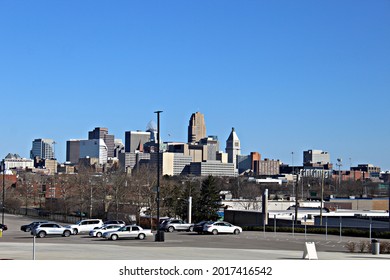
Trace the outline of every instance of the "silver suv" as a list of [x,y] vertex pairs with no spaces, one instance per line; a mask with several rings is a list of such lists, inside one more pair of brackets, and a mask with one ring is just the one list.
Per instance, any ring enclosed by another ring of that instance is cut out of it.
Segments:
[[96,228],[103,226],[103,221],[100,219],[85,219],[87,220],[82,220],[76,224],[74,225],[70,225],[69,227],[72,231],[73,234],[84,233],[88,233],[92,230]]
[[194,224],[192,223],[187,223],[180,219],[169,219],[164,221],[163,221],[160,226],[160,229],[170,232],[177,231],[188,231],[192,232],[194,227]]
[[65,237],[69,237],[71,234],[71,230],[56,223],[52,223],[48,222],[49,223],[43,223],[38,225],[32,229],[31,234],[41,238],[45,237],[47,235],[60,235]]

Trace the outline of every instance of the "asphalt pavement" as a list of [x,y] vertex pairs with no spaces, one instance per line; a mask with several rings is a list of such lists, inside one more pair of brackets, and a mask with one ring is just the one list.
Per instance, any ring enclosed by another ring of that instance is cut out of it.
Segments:
[[271,232],[244,232],[239,235],[198,235],[194,233],[181,232],[165,233],[165,242],[155,242],[153,238],[142,240],[121,240],[113,241],[90,237],[86,235],[73,235],[69,237],[55,237],[35,238],[35,243],[33,237],[29,234],[20,230],[21,225],[29,223],[37,219],[6,214],[5,221],[9,228],[0,239],[0,259],[32,260],[34,256],[36,260],[298,260],[302,259],[306,242],[311,242],[315,244],[315,250],[319,260],[390,260],[390,255],[374,255],[367,253],[349,253],[344,245],[349,241],[360,242],[368,239],[335,236],[311,235]]

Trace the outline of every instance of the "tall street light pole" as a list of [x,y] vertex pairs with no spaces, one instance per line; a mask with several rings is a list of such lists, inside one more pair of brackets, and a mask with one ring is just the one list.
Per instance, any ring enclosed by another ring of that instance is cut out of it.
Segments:
[[339,180],[338,184],[339,182],[338,187],[339,191],[341,191],[341,175],[342,177],[341,173],[342,159],[340,158],[337,159],[337,164],[335,165],[337,165],[339,170],[338,175],[338,182]]
[[299,182],[295,183],[295,176],[294,159],[294,152],[291,152],[292,156],[292,171],[293,187],[293,191],[295,194],[295,219],[294,223],[297,224],[298,220],[298,183]]
[[322,226],[323,214],[323,207],[324,191],[324,166],[322,166],[322,172],[321,177],[322,175],[321,186],[321,196],[320,200],[321,198],[320,205],[320,226]]
[[157,199],[156,197],[157,203],[157,233],[155,239],[156,242],[163,242],[164,240],[164,231],[160,231],[160,195],[160,113],[162,113],[162,111],[155,111],[154,113],[158,114],[157,115]]
[[3,160],[3,165],[2,169],[3,173],[2,188],[2,224],[4,224],[5,207],[5,160]]

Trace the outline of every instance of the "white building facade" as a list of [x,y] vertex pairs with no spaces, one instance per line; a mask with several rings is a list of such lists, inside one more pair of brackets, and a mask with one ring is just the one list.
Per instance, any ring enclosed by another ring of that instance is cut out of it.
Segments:
[[108,155],[108,149],[103,139],[92,139],[90,140],[80,140],[80,158],[98,158],[99,162],[99,164],[103,164],[107,163]]

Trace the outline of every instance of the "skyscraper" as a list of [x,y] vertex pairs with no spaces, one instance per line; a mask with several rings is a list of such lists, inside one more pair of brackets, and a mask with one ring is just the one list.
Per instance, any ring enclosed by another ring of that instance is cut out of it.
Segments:
[[108,134],[108,128],[98,127],[96,127],[93,131],[89,131],[88,138],[89,140],[96,139],[103,139],[107,147],[108,151],[107,150],[107,155],[109,158],[114,157],[115,142],[115,138],[114,135],[112,135]]
[[94,139],[104,139],[104,137],[107,133],[108,135],[108,128],[98,127],[96,127],[93,131],[89,131],[88,136],[88,138],[89,140]]
[[199,112],[195,112],[197,113],[193,113],[190,119],[188,129],[188,143],[192,143],[199,142],[201,139],[206,137],[206,127],[204,117],[204,115]]
[[218,137],[216,136],[209,136],[205,138],[203,138],[198,142],[202,145],[208,146],[207,147],[207,160],[217,160],[217,152],[219,152],[219,144]]
[[125,134],[125,152],[128,153],[133,153],[141,148],[146,143],[150,141],[151,133],[152,132],[136,131],[126,131]]
[[228,162],[230,163],[234,163],[234,167],[237,168],[237,155],[240,155],[241,151],[240,146],[240,141],[236,133],[234,128],[232,128],[232,130],[226,142],[226,152],[228,155]]
[[35,139],[32,143],[32,148],[30,152],[30,158],[33,159],[38,156],[40,159],[55,159],[55,155],[54,150],[55,141],[51,139]]
[[67,162],[71,162],[73,164],[77,164],[79,160],[80,156],[80,140],[76,139],[71,139],[66,142],[66,160]]
[[80,154],[80,158],[94,158],[98,159],[99,164],[103,164],[107,163],[107,155],[108,149],[103,139],[93,139],[89,140],[80,140],[80,148],[79,152]]

